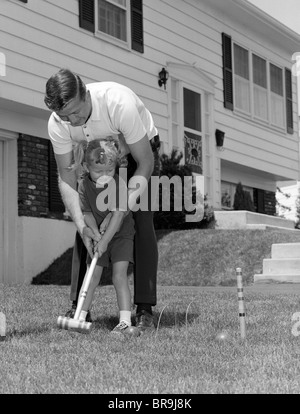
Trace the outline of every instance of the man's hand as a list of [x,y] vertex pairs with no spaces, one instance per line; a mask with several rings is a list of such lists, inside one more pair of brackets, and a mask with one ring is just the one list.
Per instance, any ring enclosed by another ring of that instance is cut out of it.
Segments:
[[89,227],[85,226],[83,229],[82,236],[83,241],[87,249],[90,256],[93,257],[94,253],[93,251],[93,247],[94,243],[100,242],[101,236],[98,230],[97,229],[93,229]]

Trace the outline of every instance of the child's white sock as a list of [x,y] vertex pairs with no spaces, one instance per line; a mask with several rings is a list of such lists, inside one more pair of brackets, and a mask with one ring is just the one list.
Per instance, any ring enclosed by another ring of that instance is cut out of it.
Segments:
[[79,321],[84,321],[86,320],[87,312],[88,311],[84,311],[82,310],[79,317]]
[[127,326],[131,326],[131,311],[123,310],[121,310],[120,313],[119,321],[121,322],[122,321],[126,322],[129,325]]

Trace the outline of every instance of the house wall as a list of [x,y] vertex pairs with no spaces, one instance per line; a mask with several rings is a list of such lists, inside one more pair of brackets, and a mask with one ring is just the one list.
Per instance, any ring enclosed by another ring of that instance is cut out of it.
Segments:
[[[158,74],[163,66],[168,70],[171,78],[177,76],[176,64],[187,65],[194,74],[191,78],[184,79],[185,84],[200,87],[205,76],[213,86],[213,92],[208,99],[212,106],[207,151],[209,179],[209,199],[215,208],[220,208],[221,194],[220,190],[222,177],[237,177],[236,171],[248,180],[246,185],[275,191],[276,180],[299,180],[299,148],[295,78],[293,78],[294,108],[294,134],[290,135],[263,125],[223,108],[222,45],[221,33],[225,32],[241,44],[281,66],[291,67],[291,57],[299,43],[299,37],[291,34],[282,26],[270,23],[263,15],[252,11],[250,5],[244,7],[241,0],[143,0],[144,34],[144,53],[142,54],[106,41],[101,37],[79,27],[78,0],[59,2],[55,0],[30,0],[27,4],[17,0],[1,1],[0,16],[0,52],[5,55],[6,67],[4,77],[2,70],[0,78],[0,126],[8,134],[26,134],[48,140],[47,125],[49,113],[43,102],[46,80],[61,67],[67,67],[78,73],[85,82],[110,80],[122,83],[133,89],[141,98],[152,113],[166,153],[172,150],[170,123],[170,80],[166,89],[158,87]],[[56,228],[55,220],[24,216],[18,218],[18,235],[15,239],[5,243],[5,249],[11,251],[10,246],[15,246],[17,237],[23,260],[20,266],[25,272],[27,281],[62,252],[62,246],[51,245],[51,254],[35,268],[33,262],[31,246],[36,246],[35,256],[40,258],[45,246],[41,243],[35,243],[45,232],[55,228],[59,240],[67,230],[68,237],[64,245],[65,249],[70,245],[74,230],[67,221]],[[216,151],[214,133],[217,128],[225,131],[225,151]],[[42,233],[39,219],[43,221],[44,231]],[[13,188],[17,188],[17,180],[15,176]],[[11,276],[22,281],[22,276]]]

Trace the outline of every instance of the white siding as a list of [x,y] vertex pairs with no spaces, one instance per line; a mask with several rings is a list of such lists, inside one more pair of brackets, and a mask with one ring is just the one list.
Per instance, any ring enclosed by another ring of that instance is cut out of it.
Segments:
[[[220,34],[224,31],[246,47],[283,67],[290,66],[290,52],[274,46],[273,40],[262,39],[256,31],[231,18],[222,11],[213,8],[215,2],[188,0],[158,0],[144,1],[144,31],[145,53],[141,54],[106,42],[89,32],[79,27],[78,8],[78,0],[70,0],[66,2],[32,0],[26,4],[12,0],[1,2],[0,21],[0,50],[6,55],[7,67],[7,76],[0,78],[1,97],[27,105],[44,109],[43,97],[45,84],[48,77],[60,67],[69,67],[81,75],[85,81],[110,80],[122,82],[135,90],[146,103],[153,114],[163,140],[168,141],[168,102],[166,94],[157,84],[157,73],[169,61],[193,65],[214,79],[216,83],[215,92],[215,126],[226,131],[226,151],[220,156],[227,161],[237,161],[241,164],[253,166],[276,175],[292,179],[298,179],[299,162],[298,139],[296,132],[293,136],[258,125],[254,121],[242,118],[223,108],[222,50]],[[297,131],[296,81],[294,77],[294,92],[295,96],[294,117],[295,131]]]

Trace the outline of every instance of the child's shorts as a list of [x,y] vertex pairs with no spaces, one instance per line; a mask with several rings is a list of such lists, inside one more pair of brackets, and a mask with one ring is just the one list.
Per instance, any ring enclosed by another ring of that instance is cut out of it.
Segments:
[[[134,244],[133,239],[117,237],[111,240],[106,251],[97,261],[97,265],[103,267],[109,267],[109,263],[114,263],[122,261],[127,261],[133,264],[134,260],[133,254]],[[91,259],[89,255],[87,255],[87,264],[91,264]]]

